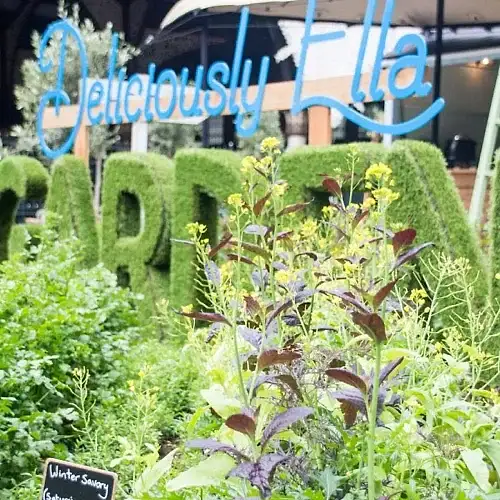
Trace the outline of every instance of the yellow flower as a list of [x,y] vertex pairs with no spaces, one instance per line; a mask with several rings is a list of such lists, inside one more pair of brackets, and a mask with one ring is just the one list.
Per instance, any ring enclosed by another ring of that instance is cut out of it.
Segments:
[[243,199],[241,194],[239,193],[234,193],[236,194],[232,194],[229,196],[227,201],[230,206],[238,207],[242,207],[243,205]]
[[278,283],[282,284],[286,284],[294,280],[294,274],[291,272],[287,270],[278,270],[275,275],[275,278]]
[[189,234],[194,237],[200,234],[200,235],[206,232],[207,228],[204,224],[201,224],[197,222],[193,222],[195,223],[191,223],[187,224],[186,228]]
[[376,206],[376,200],[373,198],[370,197],[363,201],[363,208],[366,209],[372,208],[375,204]]
[[301,233],[304,238],[309,238],[313,236],[317,233],[318,228],[317,223],[314,219],[310,218],[308,218],[302,225],[301,229]]
[[496,280],[500,280],[500,273],[496,273],[495,278]]
[[325,217],[328,218],[332,217],[334,213],[334,210],[332,206],[325,206],[322,208],[322,212]]
[[383,187],[373,191],[373,195],[376,200],[379,201],[384,201],[391,202],[396,200],[400,197],[399,193],[397,193],[388,188],[384,187]]
[[194,305],[190,304],[186,306],[183,306],[181,309],[184,314],[188,314],[192,312],[193,310],[193,306]]
[[285,181],[285,183],[277,184],[276,183],[273,187],[273,193],[277,195],[275,196],[283,196],[285,193],[288,187],[288,185]]
[[355,272],[358,268],[356,265],[348,261],[347,261],[343,263],[344,272],[347,274],[351,274]]
[[263,153],[276,151],[278,149],[280,145],[280,141],[275,137],[269,137],[264,139],[261,143],[261,150]]
[[413,289],[410,295],[410,300],[416,304],[419,305],[423,305],[425,302],[425,300],[428,296],[426,292],[424,290],[420,289]]
[[253,170],[253,168],[258,164],[257,159],[253,156],[246,156],[242,161],[241,172],[245,174],[247,174]]
[[435,344],[435,348],[438,353],[442,352],[443,347],[444,347],[442,343],[438,342]]
[[388,165],[381,163],[377,163],[379,164],[374,164],[369,167],[365,173],[365,180],[375,180],[379,181],[383,179],[388,180],[392,173],[392,169]]
[[140,370],[138,374],[138,375],[140,378],[144,378],[145,376],[145,372],[142,370]]
[[135,392],[135,385],[133,381],[128,381],[129,390],[132,392]]

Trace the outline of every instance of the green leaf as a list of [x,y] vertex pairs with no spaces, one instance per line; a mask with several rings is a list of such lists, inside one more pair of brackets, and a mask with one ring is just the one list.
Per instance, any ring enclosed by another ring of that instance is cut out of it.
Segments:
[[142,475],[139,478],[134,485],[133,491],[135,496],[143,495],[151,490],[151,488],[157,484],[159,480],[171,470],[174,457],[178,449],[175,449],[151,467],[146,468]]
[[334,496],[338,488],[339,484],[339,477],[334,474],[331,468],[326,468],[321,474],[319,479],[320,483],[324,490],[325,500],[330,500],[330,498]]
[[483,491],[487,493],[491,490],[491,486],[489,482],[489,470],[487,465],[484,461],[484,454],[482,450],[478,449],[473,450],[467,449],[461,451],[461,456],[477,484]]
[[236,413],[239,413],[242,408],[240,403],[237,399],[228,397],[224,392],[222,385],[214,385],[206,390],[201,390],[201,395],[219,416],[225,419]]
[[497,473],[499,485],[500,487],[500,441],[491,440],[487,444],[482,447],[482,449],[486,455],[492,463]]
[[177,491],[182,489],[198,487],[203,487],[216,485],[223,481],[235,464],[234,460],[228,456],[223,454],[218,454],[212,456],[206,460],[201,462],[197,465],[183,472],[166,484],[167,491]]

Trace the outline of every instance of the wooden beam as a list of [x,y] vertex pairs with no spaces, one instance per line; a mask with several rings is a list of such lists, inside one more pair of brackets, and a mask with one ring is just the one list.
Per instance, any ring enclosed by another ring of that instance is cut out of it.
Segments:
[[[321,95],[330,97],[344,103],[352,102],[351,95],[352,76],[337,77],[305,81],[303,85],[302,99],[313,96]],[[291,109],[295,87],[295,81],[272,83],[266,86],[263,102],[262,111],[282,111]],[[42,125],[44,129],[65,128],[71,128],[75,125],[79,108],[78,104],[62,107],[58,116],[53,108],[49,108],[45,111]],[[398,73],[397,82],[397,87],[406,87],[414,80],[414,69],[406,69]],[[145,104],[145,96],[131,98],[129,102],[131,114],[138,109],[144,110]],[[362,74],[360,87],[368,96],[371,79],[371,73]],[[381,74],[380,81],[380,86],[388,95],[388,70],[384,70]],[[167,109],[171,102],[171,94],[165,91],[165,95],[160,100],[161,109]],[[251,103],[255,98],[259,90],[257,86],[250,86],[247,92],[247,98]],[[186,95],[186,106],[190,105],[194,97],[194,89],[190,88]],[[183,117],[177,105],[169,119],[179,119]],[[111,116],[115,115],[114,111],[118,104],[123,110],[123,103],[111,103]],[[219,97],[211,93],[211,103],[214,107],[219,101]],[[82,127],[90,124],[87,113],[83,114]],[[105,110],[104,104],[99,107],[93,108],[93,115]],[[163,121],[157,115],[152,105],[153,121],[159,122]],[[236,95],[236,101],[241,102],[241,92],[238,88]],[[221,114],[226,115],[231,114],[228,105]],[[143,112],[138,122],[145,124],[146,120]],[[200,103],[204,102],[204,92],[200,92]],[[122,123],[129,123],[124,115]],[[226,94],[229,98],[229,89]]]
[[89,165],[90,149],[89,127],[84,126],[80,127],[80,128],[75,141],[74,150],[74,154],[85,162],[87,166]]
[[331,145],[332,141],[331,113],[329,108],[315,106],[308,109],[308,145],[319,146]]

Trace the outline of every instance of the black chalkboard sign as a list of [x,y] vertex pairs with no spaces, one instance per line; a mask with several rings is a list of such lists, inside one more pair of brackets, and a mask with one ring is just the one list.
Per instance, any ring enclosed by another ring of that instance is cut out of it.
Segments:
[[41,500],[113,500],[115,496],[115,491],[117,480],[116,474],[84,466],[48,458],[45,465],[45,470],[43,483]]

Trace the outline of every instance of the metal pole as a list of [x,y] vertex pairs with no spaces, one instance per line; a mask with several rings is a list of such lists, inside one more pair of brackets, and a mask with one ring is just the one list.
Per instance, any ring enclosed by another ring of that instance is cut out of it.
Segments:
[[[445,8],[445,0],[437,0],[436,32],[435,58],[434,75],[434,102],[441,97],[441,80],[442,62],[443,40],[443,31]],[[437,146],[439,146],[439,114],[433,119],[432,126],[432,142]]]
[[[208,26],[206,20],[203,24],[200,40],[200,53],[201,65],[204,66],[206,72],[208,68]],[[210,142],[209,140],[210,128],[209,119],[205,119],[202,124],[202,146],[205,148],[209,147]],[[203,89],[206,90],[206,77],[203,84]]]

